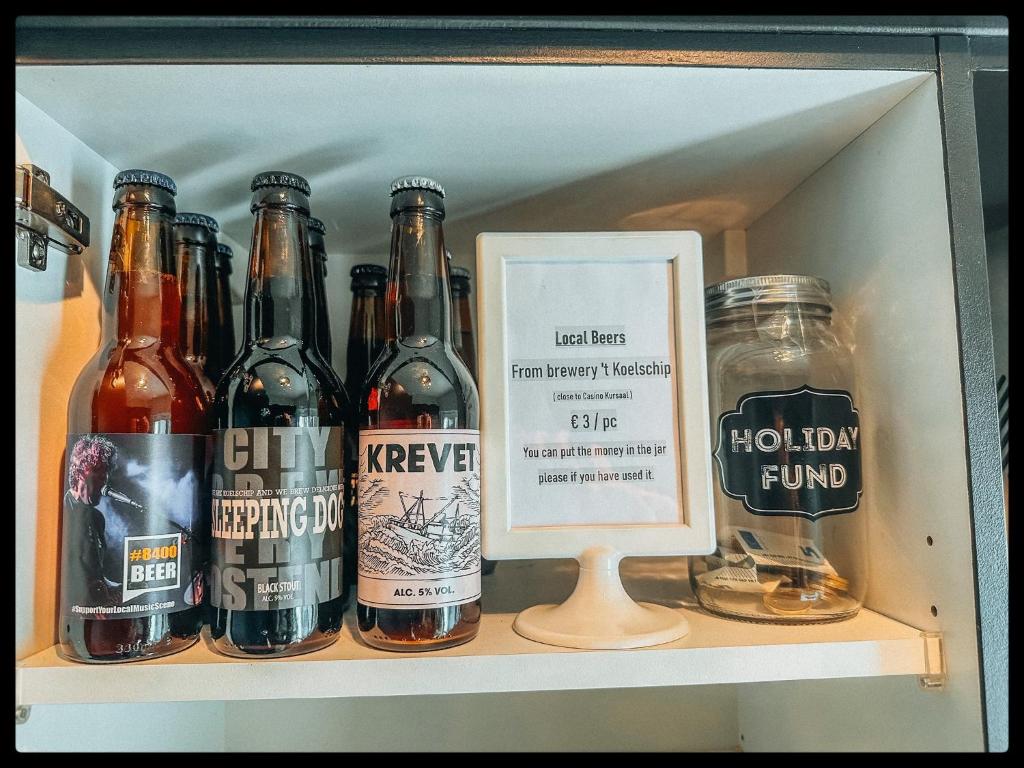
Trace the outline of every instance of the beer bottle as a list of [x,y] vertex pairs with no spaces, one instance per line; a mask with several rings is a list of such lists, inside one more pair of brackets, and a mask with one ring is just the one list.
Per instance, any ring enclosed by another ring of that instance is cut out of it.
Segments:
[[[351,280],[352,302],[347,350],[347,364],[345,386],[352,400],[355,419],[352,423],[358,423],[358,413],[359,397],[369,369],[384,346],[384,292],[388,273],[386,268],[373,264],[357,264],[350,271]],[[357,514],[358,467],[357,454],[354,450],[348,467],[349,487],[352,504],[346,511],[344,534],[344,575],[347,584],[356,585],[356,546],[358,525]]]
[[[315,343],[337,390],[349,394],[333,367],[325,282],[327,257],[325,245],[326,227],[322,221],[311,216],[308,221],[308,226],[313,286],[315,325]],[[355,503],[355,490],[350,480],[351,467],[356,462],[357,442],[356,428],[345,430],[344,438],[345,472],[345,497],[343,533],[342,582],[342,597],[343,609],[347,609],[354,579],[347,576],[355,571],[355,548],[348,543],[351,538],[354,542],[356,524]],[[346,424],[357,425],[357,414],[349,397],[347,400]]]
[[420,177],[404,177],[391,184],[392,240],[385,310],[385,346],[370,369],[360,402],[358,587],[357,610],[359,633],[368,644],[389,650],[427,650],[457,645],[475,637],[480,623],[480,506],[479,403],[474,380],[453,346],[447,258],[442,228],[444,191],[437,182]]
[[128,170],[115,176],[113,208],[116,212],[103,295],[105,332],[101,347],[76,379],[68,407],[68,436],[62,518],[61,616],[58,634],[62,654],[77,661],[108,662],[153,658],[182,650],[197,640],[203,623],[205,532],[202,497],[206,483],[208,405],[199,380],[180,349],[181,303],[174,254],[175,184],[169,177],[152,171]]
[[[480,386],[477,372],[475,335],[470,306],[470,273],[468,269],[451,265],[450,271],[453,306],[453,337],[456,349],[468,368],[475,382]],[[494,572],[498,561],[482,558],[482,574],[488,575]],[[449,251],[448,258],[450,263],[452,257]]]
[[342,619],[342,523],[345,500],[344,449],[348,401],[316,347],[312,263],[308,240],[309,186],[303,177],[284,172],[265,172],[253,178],[251,210],[255,215],[244,309],[244,337],[241,350],[216,389],[211,517],[210,630],[215,649],[232,656],[287,656],[323,648],[337,639]]
[[322,221],[313,217],[309,217],[309,239],[313,260],[313,283],[316,308],[316,340],[321,356],[333,369],[330,326],[328,316],[325,280],[327,272],[327,257],[325,245],[326,228]]
[[179,213],[174,220],[175,253],[179,286],[181,294],[181,346],[185,358],[196,372],[209,401],[212,401],[214,386],[205,372],[209,339],[210,291],[209,281],[213,272],[210,265],[214,258],[216,244],[213,237],[218,230],[218,223],[210,217],[196,213]]
[[453,305],[453,337],[456,350],[462,358],[475,381],[477,381],[476,354],[475,339],[469,300],[470,288],[470,271],[462,267],[452,266],[450,270]]
[[232,307],[230,284],[231,266],[233,251],[227,244],[216,244],[209,283],[210,325],[207,373],[215,387],[238,353]]

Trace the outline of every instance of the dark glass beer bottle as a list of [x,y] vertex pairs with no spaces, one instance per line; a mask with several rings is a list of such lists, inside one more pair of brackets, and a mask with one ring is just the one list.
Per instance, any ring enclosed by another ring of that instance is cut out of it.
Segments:
[[215,257],[216,243],[213,238],[218,230],[218,223],[212,218],[199,213],[184,212],[177,215],[174,221],[175,254],[181,299],[181,346],[185,358],[196,372],[208,399],[212,402],[214,385],[205,372],[209,342],[210,310],[210,279],[214,272],[211,265]]
[[[358,412],[359,396],[370,367],[380,353],[384,343],[384,295],[388,272],[386,268],[375,264],[357,264],[350,270],[352,298],[349,332],[346,356],[347,362],[345,386],[352,400],[354,415],[353,423],[358,423]],[[356,559],[356,545],[358,528],[357,509],[358,474],[358,453],[353,451],[348,467],[349,487],[352,504],[346,511],[344,538],[345,553],[344,568],[346,583],[355,586],[357,577]]]
[[208,405],[199,380],[180,349],[181,301],[175,264],[173,231],[175,185],[169,177],[151,171],[131,170],[118,173],[114,181],[115,218],[103,295],[105,332],[101,347],[79,375],[69,400],[65,487],[63,499],[60,642],[63,655],[78,661],[109,662],[162,657],[190,646],[199,636],[203,621],[205,543],[202,498],[206,482]]
[[[336,388],[344,392],[346,396],[350,394],[333,367],[330,328],[325,280],[327,259],[325,243],[326,227],[322,221],[312,216],[308,220],[308,230],[310,247],[316,333],[315,342],[317,347]],[[345,503],[343,533],[342,582],[342,601],[345,610],[349,604],[351,588],[355,581],[347,577],[355,568],[355,553],[349,542],[355,535],[356,518],[355,509],[355,491],[350,482],[350,466],[356,463],[357,439],[355,426],[345,431]],[[357,415],[349,396],[346,400],[349,411],[346,415],[346,424],[354,425],[358,423]]]
[[238,353],[233,315],[230,284],[233,252],[229,245],[217,243],[214,250],[208,286],[210,324],[209,341],[207,353],[208,359],[206,370],[215,388]]
[[[475,335],[470,303],[471,281],[469,269],[451,265],[450,271],[453,306],[453,337],[456,349],[464,361],[479,389]],[[498,561],[482,558],[482,574],[488,575],[494,572]],[[449,251],[448,256],[450,262],[452,257]]]
[[304,179],[291,173],[267,172],[253,178],[251,209],[255,216],[244,310],[244,337],[240,353],[221,379],[216,392],[211,518],[210,629],[214,647],[233,656],[286,656],[323,648],[337,639],[342,619],[342,523],[345,500],[344,451],[348,399],[316,349],[311,256],[308,243],[309,187]]
[[324,360],[333,368],[331,338],[325,282],[327,271],[327,257],[325,243],[326,227],[322,221],[314,217],[309,217],[309,239],[313,262],[313,283],[316,308],[316,337],[318,348]]
[[477,381],[476,352],[475,339],[469,296],[471,291],[469,270],[461,267],[453,266],[450,268],[453,305],[453,337],[456,350],[466,364],[475,381]]
[[385,312],[385,346],[369,372],[360,403],[358,587],[357,617],[361,637],[372,646],[393,650],[428,650],[456,645],[472,639],[478,631],[481,614],[480,589],[480,524],[479,405],[476,385],[453,345],[448,270],[442,227],[444,190],[434,180],[407,176],[391,184],[392,239]]

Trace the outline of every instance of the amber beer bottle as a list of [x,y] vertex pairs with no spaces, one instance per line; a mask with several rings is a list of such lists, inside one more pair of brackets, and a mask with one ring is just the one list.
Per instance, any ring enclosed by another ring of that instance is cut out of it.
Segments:
[[215,388],[238,352],[231,299],[230,280],[233,252],[228,244],[216,244],[213,258],[210,262],[211,269],[208,284],[208,296],[210,325],[206,372]]
[[214,385],[205,372],[209,341],[210,319],[210,279],[214,272],[211,266],[216,248],[215,235],[219,227],[213,218],[198,213],[184,212],[177,215],[174,221],[175,254],[181,301],[181,347],[185,358],[196,372],[208,399],[212,402]]
[[199,380],[180,349],[181,301],[175,264],[173,230],[176,187],[170,177],[150,171],[129,169],[115,176],[113,208],[116,212],[103,295],[105,332],[101,347],[79,375],[70,397],[62,528],[61,614],[58,636],[63,655],[78,661],[111,662],[164,656],[190,646],[198,637],[203,623],[204,565],[206,546],[201,495],[206,484],[208,406]]
[[[479,388],[475,335],[470,305],[471,281],[469,269],[451,265],[450,275],[453,304],[453,337],[457,351],[462,358]],[[482,574],[488,575],[494,572],[498,561],[482,558]],[[450,264],[451,258],[450,251],[448,255]]]
[[[358,411],[359,397],[370,367],[382,350],[384,343],[384,295],[388,272],[386,268],[375,264],[357,264],[350,270],[352,298],[349,332],[346,354],[347,363],[345,386],[352,400],[354,411]],[[344,534],[344,575],[347,584],[355,586],[357,577],[356,558],[357,528],[358,453],[353,451],[348,465],[349,487],[352,504],[346,511]],[[354,412],[354,423],[358,423],[358,413]]]
[[[325,280],[327,259],[325,242],[326,228],[321,220],[311,216],[308,220],[308,230],[310,249],[315,321],[315,343],[337,390],[345,392],[348,410],[345,423],[353,425],[358,424],[357,415],[347,389],[333,367],[329,317]],[[345,610],[349,604],[351,587],[356,583],[349,576],[355,572],[355,551],[349,540],[354,541],[356,521],[355,504],[355,490],[350,481],[351,467],[356,462],[357,444],[356,428],[345,430],[345,499],[343,533],[342,582],[342,600]]]
[[357,622],[362,638],[371,645],[390,650],[429,650],[461,644],[476,636],[480,619],[480,503],[479,402],[475,383],[453,345],[448,269],[442,228],[444,191],[438,183],[421,177],[404,177],[391,184],[392,239],[385,312],[385,347],[370,369],[360,402],[358,588]]
[[476,382],[477,379],[476,354],[475,340],[469,298],[470,292],[470,270],[461,267],[451,266],[450,270],[453,305],[453,337],[456,349]]
[[308,223],[310,247],[313,261],[313,285],[316,308],[316,340],[321,356],[333,368],[330,327],[326,294],[325,280],[327,272],[327,257],[325,243],[326,227],[321,220],[311,216]]
[[211,517],[210,629],[215,649],[233,656],[286,656],[323,648],[337,639],[342,619],[342,523],[345,498],[344,447],[348,399],[320,355],[316,345],[311,256],[308,242],[309,186],[303,177],[284,172],[265,172],[253,178],[251,209],[255,216],[244,310],[244,336],[241,351],[218,385],[216,395]]

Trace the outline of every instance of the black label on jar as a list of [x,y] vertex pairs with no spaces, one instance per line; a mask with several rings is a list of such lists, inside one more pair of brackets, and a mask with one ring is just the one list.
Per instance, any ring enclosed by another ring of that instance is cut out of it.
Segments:
[[757,392],[742,396],[735,410],[720,415],[714,456],[719,467],[722,490],[729,496],[741,501],[749,513],[767,516],[798,516],[813,520],[829,515],[851,512],[857,508],[862,490],[859,415],[848,392],[840,390],[822,390],[804,386],[794,390]]
[[216,431],[211,499],[211,531],[210,603],[217,608],[242,611],[280,610],[324,603],[341,595],[342,535],[345,493],[341,426],[235,428]]
[[204,527],[200,524],[206,483],[207,437],[198,435],[101,433],[68,435],[63,503],[61,591],[62,613],[87,619],[121,619],[177,612],[202,604],[205,587],[203,573],[206,544]]

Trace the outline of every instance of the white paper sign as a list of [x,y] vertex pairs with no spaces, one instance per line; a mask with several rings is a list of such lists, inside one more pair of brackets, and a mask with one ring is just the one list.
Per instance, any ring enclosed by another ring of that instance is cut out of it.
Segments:
[[683,490],[680,475],[678,393],[672,263],[656,256],[649,260],[553,262],[507,261],[505,290],[507,441],[511,527],[594,525],[670,525],[682,522]]

